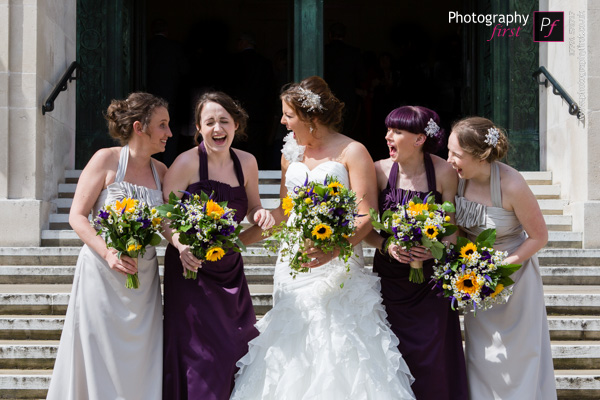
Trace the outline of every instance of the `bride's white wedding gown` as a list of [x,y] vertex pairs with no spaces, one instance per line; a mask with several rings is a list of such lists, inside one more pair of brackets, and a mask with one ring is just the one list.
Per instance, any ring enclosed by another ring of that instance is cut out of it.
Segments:
[[[275,399],[279,400],[310,399],[336,400],[347,399],[358,400],[415,399],[410,386],[413,380],[408,367],[397,348],[398,339],[390,329],[382,303],[379,278],[364,269],[361,245],[355,247],[356,257],[351,257],[349,273],[341,261],[334,261],[292,278],[288,262],[280,257],[276,265],[274,277],[274,306],[257,324],[260,335],[249,343],[249,352],[237,363],[240,367],[231,399]],[[285,177],[288,190],[303,184],[307,176],[312,181],[323,181],[327,175],[336,176],[343,185],[349,186],[348,172],[342,163],[328,160],[311,170],[302,162],[296,161],[290,164]]]

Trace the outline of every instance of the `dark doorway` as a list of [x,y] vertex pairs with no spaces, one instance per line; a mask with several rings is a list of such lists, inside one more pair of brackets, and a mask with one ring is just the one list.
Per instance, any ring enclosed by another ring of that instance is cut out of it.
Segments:
[[209,90],[222,90],[241,102],[250,116],[247,129],[248,140],[233,145],[254,154],[261,169],[279,168],[279,156],[273,153],[275,148],[280,148],[283,135],[278,127],[280,106],[278,100],[279,89],[291,79],[290,56],[290,1],[209,1],[173,0],[166,8],[164,1],[152,0],[146,2],[146,42],[145,89],[166,98],[170,104],[171,126],[174,136],[170,141],[172,146],[161,158],[169,165],[176,154],[193,146],[193,136],[196,131],[193,120],[193,110],[197,97]]
[[[345,118],[344,133],[364,143],[375,160],[388,157],[384,138],[386,130],[384,122],[386,115],[395,108],[404,105],[419,105],[431,108],[439,114],[444,128],[448,131],[452,121],[467,111],[461,101],[466,79],[464,65],[462,25],[448,22],[448,11],[462,11],[463,1],[405,1],[383,0],[371,5],[362,0],[328,0],[324,2],[325,77],[346,103],[347,112]],[[351,55],[346,55],[344,61],[335,59],[334,54],[351,52],[342,48],[343,42],[347,48],[354,48],[361,59],[352,59]],[[335,70],[344,64],[356,64],[353,70],[344,75],[336,74]]]

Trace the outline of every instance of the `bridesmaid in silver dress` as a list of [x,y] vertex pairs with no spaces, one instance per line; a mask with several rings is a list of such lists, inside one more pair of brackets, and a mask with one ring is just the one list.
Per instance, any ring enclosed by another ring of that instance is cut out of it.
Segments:
[[535,253],[547,244],[548,234],[542,213],[535,197],[520,172],[499,161],[507,154],[508,143],[505,133],[488,119],[477,117],[470,117],[457,122],[453,127],[448,143],[448,161],[458,173],[460,179],[456,201],[456,223],[472,241],[484,229],[493,228],[498,232],[494,249],[508,252],[507,263],[522,264],[521,269],[511,276],[515,282],[512,295],[506,304],[494,305],[492,309],[467,314],[464,321],[465,329],[467,371],[470,399],[535,400],[557,399],[548,326],[538,259]]
[[[60,400],[111,399],[144,400],[161,398],[162,367],[162,309],[157,257],[154,247],[148,247],[144,255],[136,261],[124,254],[119,260],[116,250],[107,248],[102,236],[97,236],[88,219],[91,210],[96,215],[101,206],[128,197],[134,197],[152,206],[162,204],[161,181],[167,170],[165,165],[151,158],[152,154],[164,152],[167,140],[172,136],[169,126],[169,117],[166,101],[146,93],[133,93],[125,100],[113,100],[106,113],[110,135],[121,142],[122,147],[105,148],[96,152],[81,173],[70,211],[69,222],[84,244],[78,258],[69,304],[47,399]],[[125,288],[126,274],[139,273],[140,289]]]

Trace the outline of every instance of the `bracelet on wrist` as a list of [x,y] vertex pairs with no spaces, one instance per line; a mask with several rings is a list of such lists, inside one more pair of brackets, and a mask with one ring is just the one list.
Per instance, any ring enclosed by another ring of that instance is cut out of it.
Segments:
[[383,255],[387,255],[388,243],[388,239],[384,239],[384,240],[381,246],[382,247],[377,250]]

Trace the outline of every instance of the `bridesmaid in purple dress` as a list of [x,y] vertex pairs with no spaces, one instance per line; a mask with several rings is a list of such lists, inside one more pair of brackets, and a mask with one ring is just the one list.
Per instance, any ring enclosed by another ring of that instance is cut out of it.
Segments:
[[[229,398],[233,386],[236,363],[248,350],[248,342],[258,334],[254,326],[256,319],[240,253],[229,251],[222,259],[215,262],[201,262],[192,255],[188,246],[179,243],[178,235],[174,234],[165,254],[164,291],[164,339],[163,400],[188,399],[221,400]],[[247,119],[245,111],[227,95],[221,92],[203,94],[196,107],[197,138],[202,134],[202,143],[178,157],[168,171],[165,178],[163,195],[166,200],[171,192],[181,196],[180,191],[214,193],[216,201],[228,201],[228,207],[236,209],[235,220],[240,222],[246,217],[256,225],[241,234],[242,242],[250,238],[261,238],[257,231],[271,227],[275,221],[270,213],[262,208],[259,196],[257,162],[250,153],[230,148],[234,137],[243,135]],[[197,280],[184,279],[186,269],[197,271]]]
[[[434,262],[428,250],[422,247],[414,247],[408,252],[395,245],[386,246],[386,238],[373,231],[365,240],[377,248],[373,263],[373,270],[380,276],[383,300],[392,329],[399,339],[399,349],[403,355],[415,379],[412,388],[418,400],[457,400],[468,399],[468,388],[458,313],[452,311],[447,300],[439,297],[430,280]],[[386,137],[390,158],[375,162],[378,186],[380,192],[379,203],[380,213],[416,196],[423,199],[431,191],[435,196],[436,202],[453,201],[457,190],[457,174],[443,159],[432,154],[442,142],[443,132],[439,127],[439,116],[433,111],[421,106],[405,106],[393,110],[386,118],[387,131]],[[422,260],[425,281],[419,284],[409,281],[410,260]]]

